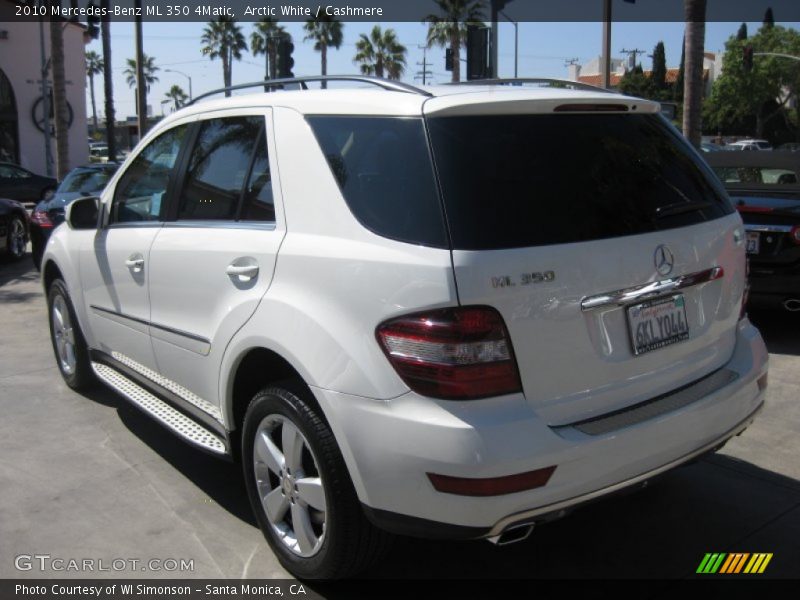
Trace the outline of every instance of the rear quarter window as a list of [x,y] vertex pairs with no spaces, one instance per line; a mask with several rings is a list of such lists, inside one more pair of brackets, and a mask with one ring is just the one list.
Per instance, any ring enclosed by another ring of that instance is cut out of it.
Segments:
[[422,118],[381,117],[308,116],[308,120],[350,210],[363,226],[381,236],[415,244],[443,248],[448,247],[440,201],[437,191]]

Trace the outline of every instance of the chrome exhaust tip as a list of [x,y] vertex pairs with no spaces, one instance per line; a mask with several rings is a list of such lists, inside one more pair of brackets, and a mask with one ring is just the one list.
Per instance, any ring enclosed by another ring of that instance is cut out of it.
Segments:
[[499,535],[485,538],[491,543],[497,546],[504,546],[525,540],[529,537],[534,528],[534,524],[527,524],[509,528]]
[[800,299],[792,298],[793,299],[788,299],[783,302],[783,306],[787,311],[792,312],[796,312],[800,311]]

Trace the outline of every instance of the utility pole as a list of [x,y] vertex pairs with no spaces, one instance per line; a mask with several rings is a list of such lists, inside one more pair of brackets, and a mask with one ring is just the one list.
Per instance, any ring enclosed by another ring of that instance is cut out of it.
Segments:
[[422,85],[426,85],[428,76],[432,75],[432,72],[427,70],[428,66],[426,55],[428,47],[425,45],[419,45],[418,48],[423,50],[423,60],[421,63],[417,61],[416,65],[422,66],[422,71],[417,71],[414,78],[416,80],[420,78],[422,79]]
[[139,16],[135,16],[135,42],[136,64],[136,78],[137,86],[136,95],[138,134],[140,142],[143,139],[147,129],[147,117],[146,94],[147,85],[144,78],[142,27],[141,6],[141,0],[135,0],[136,11]]
[[492,0],[490,9],[491,15],[490,43],[489,78],[498,78],[498,47],[499,39],[498,14],[499,10],[497,0]]
[[632,57],[632,61],[631,68],[634,68],[636,65],[636,61],[637,55],[641,54],[645,54],[646,51],[639,49],[631,49],[633,50],[622,49],[620,53],[626,54]]
[[608,89],[610,86],[610,69],[611,59],[610,55],[611,37],[611,23],[612,17],[611,0],[604,0],[603,13],[603,35],[601,61],[601,87]]

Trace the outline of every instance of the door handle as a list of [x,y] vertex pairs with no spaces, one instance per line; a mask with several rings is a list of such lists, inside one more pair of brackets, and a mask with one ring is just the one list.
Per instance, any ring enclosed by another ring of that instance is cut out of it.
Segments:
[[239,265],[232,263],[226,267],[226,274],[232,278],[237,278],[241,282],[246,282],[251,280],[256,277],[259,271],[258,265]]
[[137,273],[142,270],[145,262],[143,257],[139,254],[134,254],[129,257],[125,262],[125,266]]

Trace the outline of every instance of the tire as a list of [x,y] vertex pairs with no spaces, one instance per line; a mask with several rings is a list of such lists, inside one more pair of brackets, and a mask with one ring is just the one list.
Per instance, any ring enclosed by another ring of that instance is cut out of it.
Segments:
[[[334,436],[305,386],[289,381],[267,388],[255,395],[246,412],[242,436],[242,461],[248,494],[255,515],[265,537],[281,564],[296,577],[310,579],[338,579],[356,574],[380,558],[388,548],[391,536],[373,526],[364,515]],[[284,445],[296,450],[284,453]],[[303,524],[299,529],[294,526],[295,520]],[[265,506],[271,506],[269,517]]]
[[19,260],[24,256],[28,240],[28,236],[26,230],[24,221],[20,216],[12,215],[9,220],[7,229],[6,242],[6,256],[12,260]]
[[78,322],[65,283],[60,279],[54,279],[48,291],[48,313],[52,345],[59,370],[67,386],[74,390],[79,391],[89,389],[96,381],[90,363],[88,348]]

